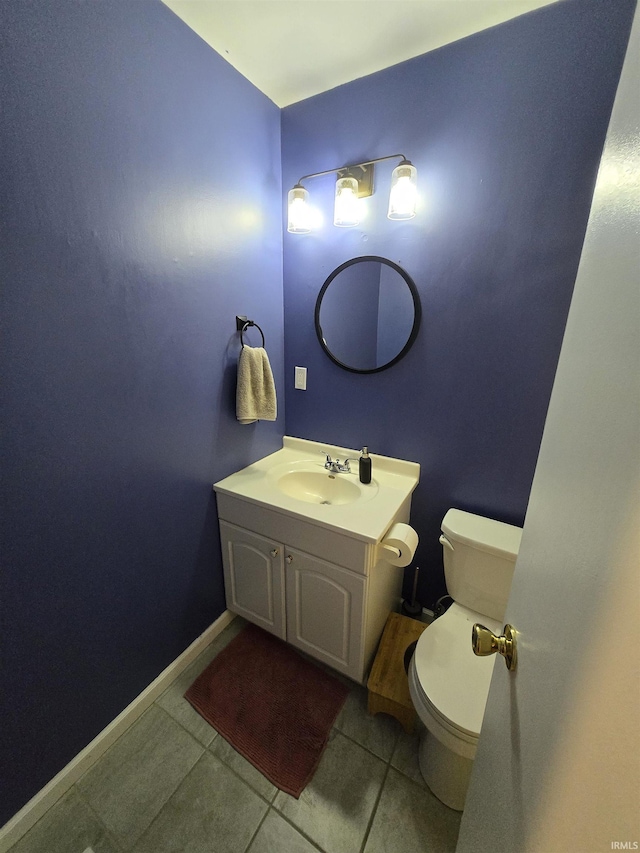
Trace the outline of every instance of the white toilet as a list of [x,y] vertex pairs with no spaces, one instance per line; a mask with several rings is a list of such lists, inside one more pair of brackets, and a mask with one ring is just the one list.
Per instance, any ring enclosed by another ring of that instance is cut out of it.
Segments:
[[444,615],[434,621],[419,638],[409,669],[410,694],[418,715],[426,728],[422,735],[419,750],[420,769],[429,788],[443,803],[455,810],[463,809],[496,656],[480,657],[473,654],[471,637],[473,624],[479,622],[498,635],[502,634],[503,619],[522,533],[521,528],[451,508],[442,520],[440,541],[443,547],[445,576],[448,593],[455,600]]

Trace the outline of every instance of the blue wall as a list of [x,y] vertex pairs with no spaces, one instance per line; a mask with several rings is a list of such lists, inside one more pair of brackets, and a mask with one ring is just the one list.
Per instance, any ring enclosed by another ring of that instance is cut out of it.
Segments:
[[[413,499],[412,520],[422,539],[416,561],[423,569],[418,597],[429,606],[445,591],[438,537],[440,520],[451,505],[522,525],[576,273],[595,180],[635,3],[591,0],[556,4],[287,108],[282,112],[283,180],[285,192],[302,175],[401,152],[417,166],[422,202],[418,217],[406,223],[386,220],[390,173],[397,161],[376,166],[376,190],[362,225],[345,230],[331,226],[333,177],[309,180],[308,191],[324,214],[325,227],[309,235],[284,234],[285,372],[292,378],[294,365],[308,366],[308,390],[288,393],[286,433],[404,458],[421,464],[421,481]],[[313,313],[316,296],[328,273],[348,258],[370,254],[385,256],[403,266],[416,282],[424,311],[418,340],[405,359],[384,373],[360,376],[341,370],[324,355],[314,335]]]
[[[0,84],[2,115],[0,194],[3,206],[1,252],[3,343],[2,674],[0,680],[0,824],[10,817],[154,679],[225,608],[212,482],[278,448],[284,426],[280,144],[280,111],[159,2],[4,2],[0,3]],[[278,422],[241,427],[235,420],[236,312],[255,318],[264,330],[280,397]]]

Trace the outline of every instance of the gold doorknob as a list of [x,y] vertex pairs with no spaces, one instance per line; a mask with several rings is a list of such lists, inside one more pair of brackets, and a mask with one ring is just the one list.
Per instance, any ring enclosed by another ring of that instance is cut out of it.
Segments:
[[504,657],[507,668],[511,671],[515,671],[517,665],[516,630],[509,624],[505,625],[503,635],[497,636],[483,625],[475,623],[472,630],[472,645],[474,653],[479,656],[488,656],[497,652]]

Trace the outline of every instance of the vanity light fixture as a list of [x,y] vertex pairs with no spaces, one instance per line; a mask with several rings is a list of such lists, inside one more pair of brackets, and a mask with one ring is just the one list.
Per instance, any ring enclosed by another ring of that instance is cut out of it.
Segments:
[[288,231],[292,233],[309,233],[311,229],[311,224],[312,212],[309,205],[308,198],[309,194],[307,190],[298,183],[288,192]]
[[352,176],[338,177],[336,182],[334,212],[334,226],[347,227],[358,225],[360,220],[360,210],[358,190],[358,182],[356,178]]
[[405,159],[392,172],[391,186],[388,213],[388,218],[394,220],[406,220],[414,217],[417,197],[417,170],[410,162]]
[[388,218],[394,220],[406,220],[414,217],[417,198],[417,169],[403,154],[394,154],[350,166],[304,175],[288,193],[288,231],[292,233],[310,233],[313,215],[309,204],[309,194],[302,181],[330,174],[337,174],[334,209],[334,225],[342,227],[351,227],[359,224],[361,216],[360,198],[371,196],[373,192],[373,179],[374,163],[401,157],[401,163],[393,170],[388,212]]

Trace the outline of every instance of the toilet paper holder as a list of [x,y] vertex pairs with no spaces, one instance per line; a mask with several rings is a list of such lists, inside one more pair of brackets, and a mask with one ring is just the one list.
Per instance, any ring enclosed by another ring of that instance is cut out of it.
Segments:
[[398,559],[402,557],[402,553],[401,549],[391,545],[382,543],[381,547],[385,550],[392,554],[394,557]]
[[379,544],[381,556],[389,562],[396,566],[405,567],[409,565],[415,553],[419,541],[417,532],[408,524],[400,522],[395,522],[387,532]]

